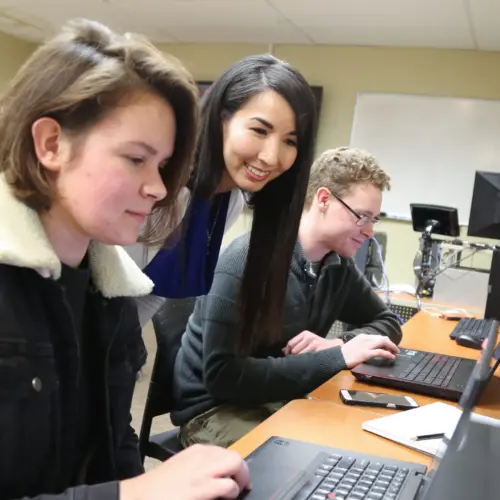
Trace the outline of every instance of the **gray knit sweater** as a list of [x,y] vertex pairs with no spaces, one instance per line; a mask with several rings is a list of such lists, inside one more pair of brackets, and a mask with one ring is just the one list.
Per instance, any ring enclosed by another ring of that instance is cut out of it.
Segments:
[[288,400],[304,396],[346,367],[340,347],[298,355],[283,356],[281,350],[288,341],[303,331],[308,330],[325,338],[336,319],[357,327],[345,335],[345,341],[360,333],[387,335],[394,343],[399,343],[402,335],[398,320],[372,289],[367,281],[360,273],[352,260],[343,258],[334,253],[327,255],[323,262],[317,279],[310,274],[308,261],[304,257],[300,242],[295,246],[286,293],[282,341],[274,345],[263,346],[247,357],[239,357],[233,353],[233,340],[238,328],[238,311],[237,300],[248,248],[249,235],[244,235],[233,241],[219,259],[210,293],[198,299],[182,339],[182,345],[176,360],[174,372],[174,388],[175,410],[170,414],[174,425],[181,425],[217,405],[228,402],[249,405]]

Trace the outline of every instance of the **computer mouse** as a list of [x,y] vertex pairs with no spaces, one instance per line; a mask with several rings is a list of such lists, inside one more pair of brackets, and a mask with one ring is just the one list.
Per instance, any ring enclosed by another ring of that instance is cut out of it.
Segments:
[[394,365],[395,361],[395,359],[388,358],[381,356],[376,356],[374,357],[369,359],[365,361],[365,364],[381,367],[386,367]]
[[482,349],[482,340],[478,338],[470,336],[465,333],[461,335],[459,334],[455,339],[457,344],[466,347],[475,349],[480,350]]

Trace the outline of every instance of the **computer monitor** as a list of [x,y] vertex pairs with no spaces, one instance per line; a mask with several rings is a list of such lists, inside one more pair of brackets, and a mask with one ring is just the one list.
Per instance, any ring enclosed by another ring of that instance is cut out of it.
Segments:
[[468,231],[468,235],[478,237],[494,239],[500,239],[500,173],[494,172],[476,171],[469,220]]
[[414,263],[414,269],[418,279],[417,296],[432,297],[434,288],[437,269],[434,264],[435,262],[439,263],[439,256],[440,248],[434,237],[435,235],[452,236],[459,236],[458,210],[452,207],[437,205],[417,203],[410,203],[411,217],[414,231],[423,233],[420,242],[420,252],[421,256],[419,264]]
[[459,236],[458,210],[453,207],[416,203],[410,203],[412,223],[414,231],[422,233],[428,231],[429,233],[450,236]]
[[[475,177],[469,221],[467,236],[496,239],[500,239],[500,172],[495,172],[477,171]],[[500,249],[494,249],[491,264],[486,305],[484,315],[486,319],[493,319],[500,320]]]

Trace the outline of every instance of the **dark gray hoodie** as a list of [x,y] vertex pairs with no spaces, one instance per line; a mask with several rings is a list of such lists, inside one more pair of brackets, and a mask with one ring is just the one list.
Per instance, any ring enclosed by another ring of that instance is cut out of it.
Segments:
[[211,289],[208,295],[198,299],[194,311],[189,320],[175,364],[174,383],[175,410],[170,414],[174,425],[182,425],[198,415],[222,403],[253,405],[301,398],[342,370],[347,368],[340,347],[298,355],[283,356],[282,349],[289,340],[306,329],[325,338],[336,319],[357,327],[344,335],[345,341],[360,333],[385,335],[398,345],[403,335],[398,320],[382,301],[356,267],[352,259],[343,258],[332,252],[323,259],[317,279],[311,271],[310,263],[305,259],[300,242],[295,245],[286,293],[282,341],[277,344],[263,346],[247,357],[240,357],[234,354],[234,338],[238,330],[238,306],[237,301],[243,275],[250,235],[243,235],[232,242],[219,259]]

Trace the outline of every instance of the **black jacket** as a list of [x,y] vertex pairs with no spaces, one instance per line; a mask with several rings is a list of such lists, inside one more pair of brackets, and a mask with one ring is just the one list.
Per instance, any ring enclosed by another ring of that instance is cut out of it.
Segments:
[[129,295],[148,293],[152,285],[122,249],[100,245],[91,245],[89,256],[93,286],[88,290],[86,311],[96,334],[95,367],[101,375],[101,384],[92,388],[98,413],[99,430],[89,449],[89,461],[81,480],[75,479],[78,471],[73,470],[75,447],[79,361],[79,350],[70,307],[65,298],[65,292],[58,279],[60,264],[48,242],[36,214],[11,198],[0,176],[0,500],[35,497],[39,500],[112,500],[118,498],[118,480],[135,476],[143,471],[138,452],[137,437],[130,425],[130,407],[143,344],[135,305]]

